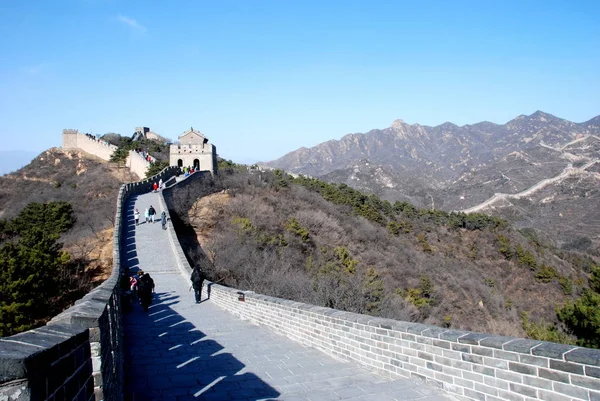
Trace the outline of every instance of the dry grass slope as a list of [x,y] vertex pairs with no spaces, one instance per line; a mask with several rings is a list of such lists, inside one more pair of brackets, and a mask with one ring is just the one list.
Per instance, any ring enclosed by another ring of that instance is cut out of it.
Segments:
[[14,218],[29,202],[67,201],[73,206],[76,219],[75,225],[60,238],[65,248],[80,267],[81,273],[71,278],[74,301],[81,293],[100,284],[109,276],[112,269],[112,240],[117,195],[121,184],[137,180],[127,169],[120,169],[85,152],[71,151],[67,152],[57,148],[51,148],[38,156],[28,165],[18,171],[0,177],[0,218],[7,219]]
[[[196,188],[180,190],[174,194],[176,212],[187,229],[179,230],[190,260],[202,263],[212,279],[240,288],[290,299],[398,319],[418,321],[454,328],[516,336],[526,336],[522,323],[522,312],[528,313],[530,321],[559,324],[554,307],[579,294],[586,285],[588,273],[571,256],[543,245],[530,231],[527,237],[513,228],[473,230],[451,228],[422,218],[408,219],[407,229],[394,236],[383,226],[357,216],[347,206],[331,204],[318,194],[298,185],[280,186],[273,174],[236,173],[219,177],[216,182],[198,182]],[[342,283],[333,276],[340,266],[353,271]],[[500,238],[508,240],[511,255],[508,259]],[[342,248],[348,253],[343,256],[337,251]]]

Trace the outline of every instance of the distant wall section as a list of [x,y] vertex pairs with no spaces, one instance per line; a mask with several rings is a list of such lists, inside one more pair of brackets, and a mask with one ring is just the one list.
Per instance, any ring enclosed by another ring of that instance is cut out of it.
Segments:
[[66,150],[75,149],[79,149],[96,156],[104,160],[108,161],[117,148],[116,146],[112,145],[105,141],[96,138],[90,135],[79,133],[78,130],[66,129],[63,132],[63,144],[62,148]]
[[141,178],[145,177],[146,172],[150,166],[150,162],[145,159],[142,155],[134,151],[130,151],[127,159],[126,164],[130,169],[130,170]]
[[[74,129],[64,129],[62,136],[62,148],[65,150],[80,150],[98,157],[105,161],[109,161],[113,153],[117,150],[117,146],[115,146],[88,134],[80,133]],[[151,164],[143,156],[131,150],[126,162],[126,166],[142,180]]]

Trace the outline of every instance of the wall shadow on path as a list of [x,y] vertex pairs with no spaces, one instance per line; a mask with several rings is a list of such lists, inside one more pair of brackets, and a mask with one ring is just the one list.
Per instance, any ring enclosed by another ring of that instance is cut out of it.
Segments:
[[179,213],[185,216],[194,203],[200,198],[214,193],[223,189],[215,184],[213,177],[209,174],[195,173],[178,184],[168,188],[162,192],[178,241],[191,268],[198,262],[205,273],[210,270],[211,262],[202,248],[198,240],[196,231],[189,223],[182,219]]
[[134,304],[131,312],[123,316],[125,363],[125,401],[208,400],[240,400],[251,401],[275,399],[281,394],[253,373],[241,372],[245,365],[229,353],[223,352],[224,347],[207,336],[170,307],[180,302],[180,297],[173,291],[154,294],[153,303],[148,312],[144,312],[140,304]]
[[[122,224],[121,258],[122,266],[127,268],[126,272],[128,271],[133,273],[140,269],[138,268],[139,262],[135,239],[136,227],[134,217],[135,203],[138,197],[139,196],[135,195],[130,197],[124,211],[125,218]],[[143,216],[143,210],[142,212],[142,218]]]
[[208,271],[207,267],[211,264],[210,260],[202,248],[198,240],[196,231],[192,226],[185,223],[180,217],[174,209],[169,209],[169,212],[174,229],[185,256],[192,269],[196,263],[199,263],[204,272]]

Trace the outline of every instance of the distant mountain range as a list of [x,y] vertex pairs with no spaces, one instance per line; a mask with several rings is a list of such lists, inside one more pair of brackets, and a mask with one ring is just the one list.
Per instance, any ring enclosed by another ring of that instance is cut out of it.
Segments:
[[338,140],[331,140],[310,148],[301,148],[275,160],[261,165],[342,183],[373,193],[391,201],[406,200],[418,206],[448,210],[471,210],[497,214],[510,218],[520,226],[549,230],[562,244],[580,236],[589,237],[600,243],[600,163],[600,115],[584,123],[574,123],[538,110],[529,116],[521,115],[502,125],[489,122],[460,126],[448,123],[433,127],[416,124],[409,125],[398,119],[388,128],[372,130],[366,133],[349,134]]

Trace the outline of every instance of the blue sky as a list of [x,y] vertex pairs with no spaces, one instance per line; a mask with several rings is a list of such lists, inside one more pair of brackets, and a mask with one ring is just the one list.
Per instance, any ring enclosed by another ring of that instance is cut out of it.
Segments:
[[130,136],[135,126],[145,125],[161,135],[174,139],[191,126],[203,132],[216,146],[220,156],[240,162],[269,161],[302,146],[308,147],[350,133],[388,127],[396,119],[432,126],[448,121],[461,125],[487,120],[502,124],[518,115],[542,110],[579,123],[600,114],[600,1],[326,1],[76,0],[0,1],[0,150],[32,149],[38,152],[60,144],[62,128],[98,133],[115,132]]

